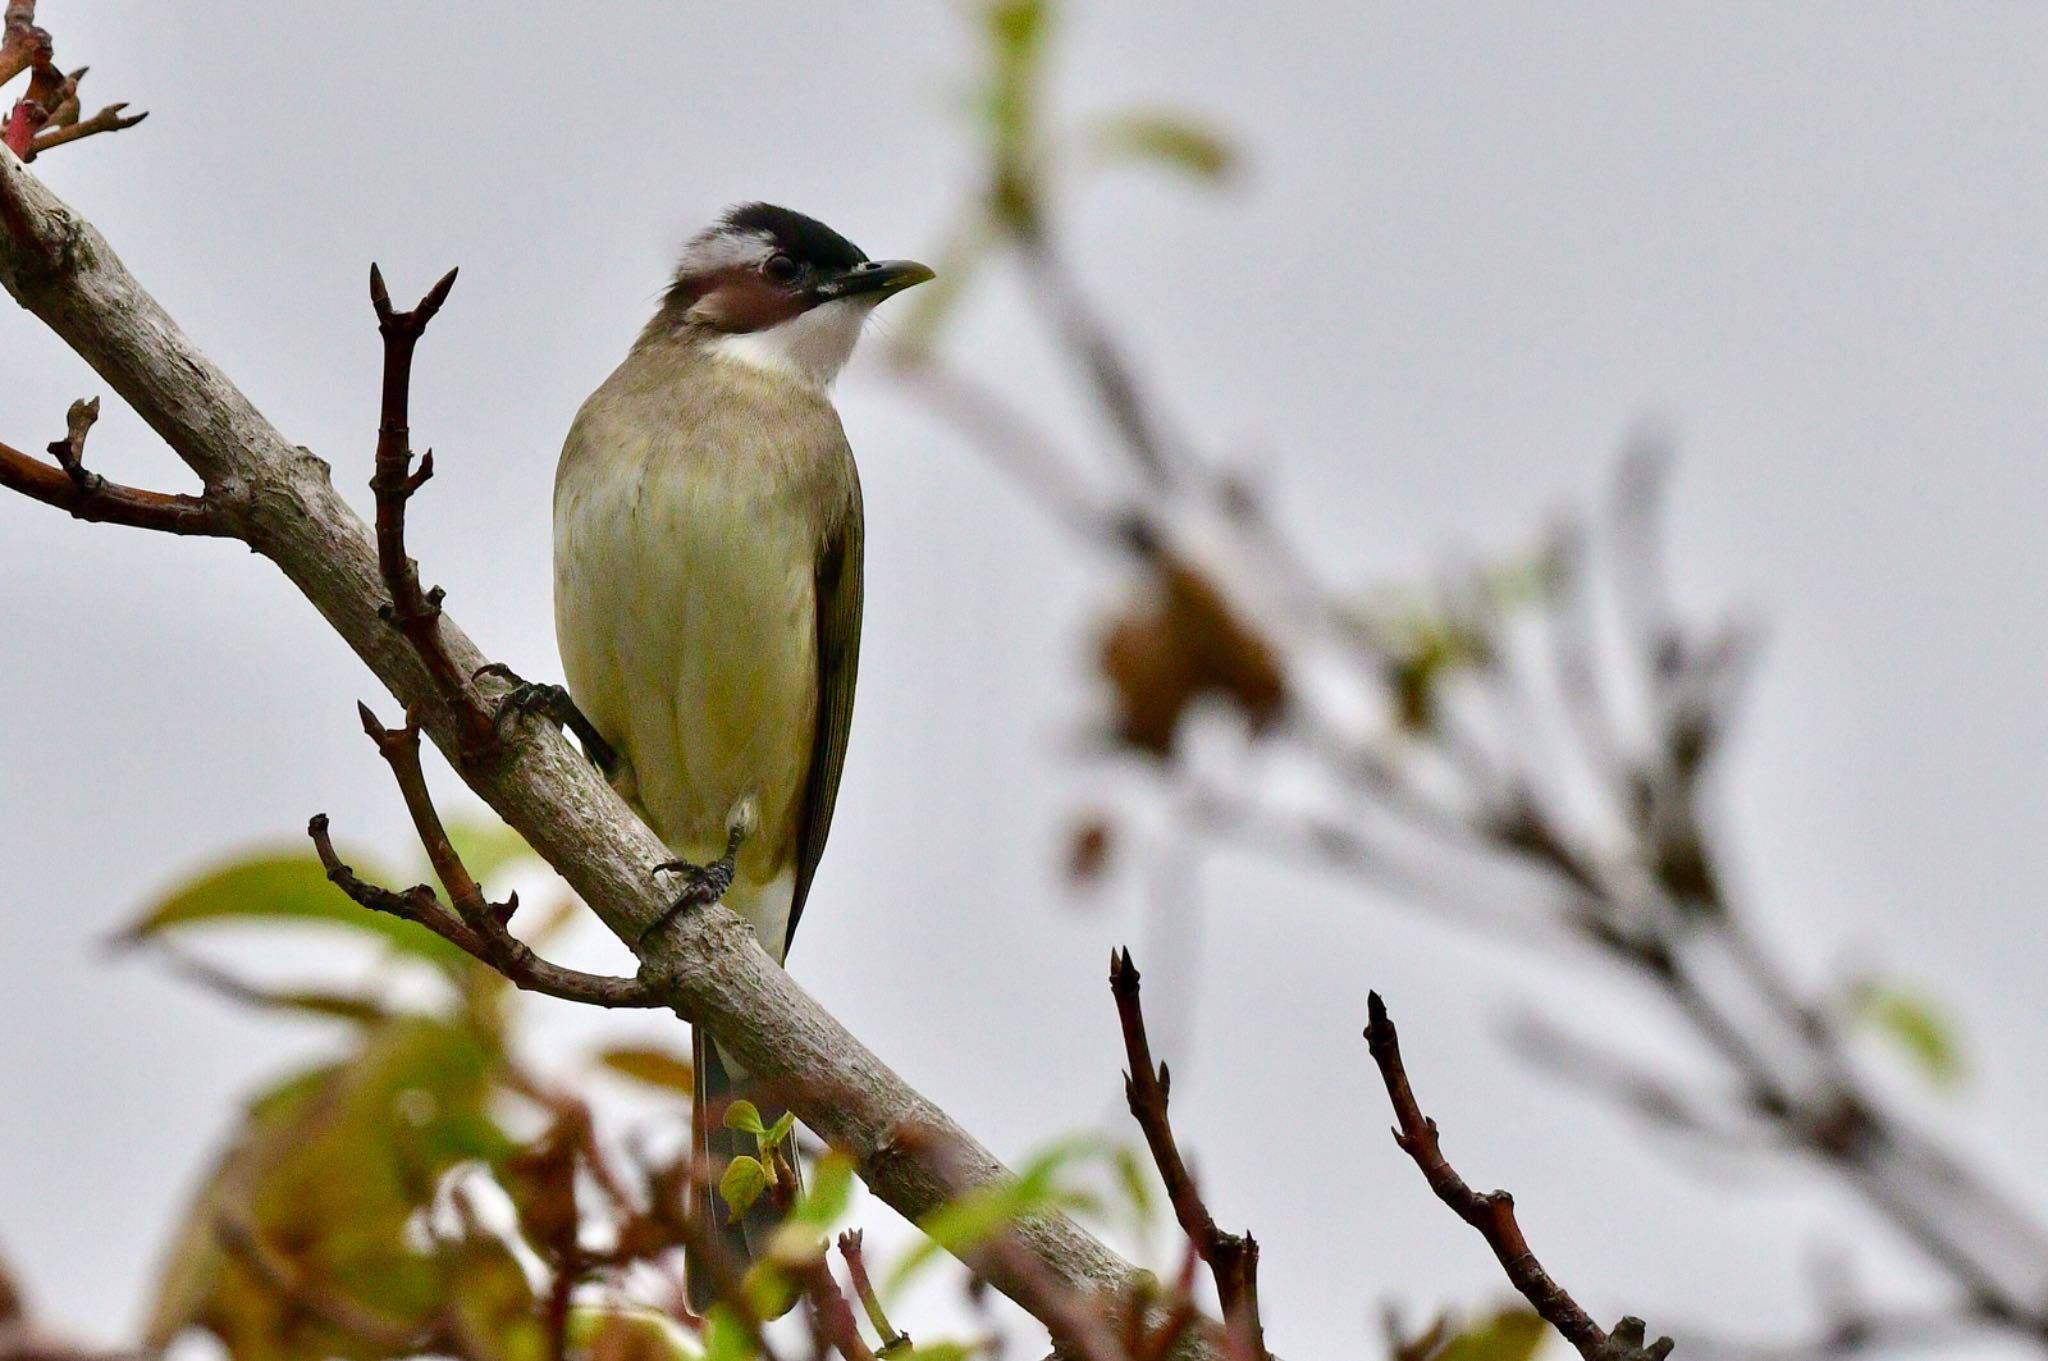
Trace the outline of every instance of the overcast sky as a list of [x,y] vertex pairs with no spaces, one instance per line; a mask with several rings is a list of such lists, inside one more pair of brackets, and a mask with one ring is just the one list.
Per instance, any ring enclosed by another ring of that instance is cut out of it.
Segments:
[[[2019,4],[1077,5],[1059,55],[1061,94],[1076,110],[1135,98],[1190,105],[1236,134],[1249,174],[1220,196],[1141,175],[1077,197],[1066,224],[1092,284],[1188,427],[1263,460],[1288,527],[1342,580],[1426,571],[1459,547],[1524,544],[1552,511],[1599,495],[1624,432],[1649,417],[1680,439],[1673,559],[1689,604],[1741,603],[1768,621],[1772,642],[1728,771],[1728,821],[1766,930],[1806,977],[1858,963],[1891,969],[1947,1000],[1966,1035],[1974,1081],[1931,1116],[2041,1212],[2048,1127],[2040,980],[2048,946],[2044,809],[2048,392],[2048,182],[2043,179],[2048,11]],[[473,638],[532,677],[558,675],[549,604],[549,479],[571,413],[631,342],[683,237],[729,201],[763,196],[818,214],[879,256],[931,252],[973,169],[956,97],[972,48],[955,6],[45,3],[64,64],[92,63],[87,102],[130,99],[151,121],[38,164],[208,352],[365,505],[378,365],[363,276],[374,257],[404,300],[456,263],[462,282],[420,353],[413,420],[441,472],[414,512],[412,546]],[[0,1239],[48,1313],[110,1339],[133,1331],[169,1224],[246,1092],[330,1039],[240,1012],[96,943],[175,877],[231,846],[293,839],[317,809],[369,845],[406,846],[401,807],[350,711],[375,683],[275,571],[238,548],[86,526],[20,501],[0,509]],[[1501,1295],[1495,1267],[1379,1133],[1387,1118],[1357,1037],[1369,985],[1394,1001],[1423,1093],[1474,1181],[1513,1187],[1544,1260],[1594,1311],[1771,1331],[1811,1319],[1814,1252],[1847,1244],[1876,1280],[1916,1283],[1914,1263],[1846,1201],[1783,1169],[1697,1168],[1505,1054],[1498,1035],[1516,1002],[1655,1034],[1655,1003],[1600,972],[1495,946],[1319,878],[1234,860],[1206,872],[1200,947],[1172,983],[1199,1001],[1174,1063],[1177,1120],[1225,1223],[1259,1233],[1270,1340],[1289,1357],[1369,1352],[1378,1302],[1472,1303]],[[903,1073],[1005,1155],[1116,1114],[1119,1053],[1101,966],[1144,922],[1128,893],[1076,908],[1057,879],[1060,830],[1096,786],[1075,760],[1090,622],[1117,582],[879,373],[854,367],[841,398],[868,495],[868,609],[859,707],[836,831],[792,963],[801,980]],[[104,387],[24,313],[0,323],[0,438],[35,449],[59,432],[65,402]],[[952,340],[953,354],[1088,436],[1007,281],[991,281]],[[111,401],[91,444],[100,471],[153,486],[188,482],[134,416]],[[1273,1113],[1313,1111],[1350,1132],[1321,1176],[1275,1173]],[[576,1037],[598,1024],[555,1007],[546,1024]]]

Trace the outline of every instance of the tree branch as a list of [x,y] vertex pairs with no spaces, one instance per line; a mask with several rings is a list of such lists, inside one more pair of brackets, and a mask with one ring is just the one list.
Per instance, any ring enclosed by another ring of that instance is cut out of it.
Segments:
[[[662,980],[665,1002],[707,1031],[752,1074],[787,1086],[790,1107],[821,1138],[855,1155],[861,1176],[880,1199],[913,1221],[939,1207],[956,1189],[1002,1184],[1012,1176],[984,1147],[884,1064],[760,950],[750,927],[725,909],[694,910],[645,943],[640,937],[670,906],[651,869],[671,854],[566,740],[537,724],[520,729],[489,760],[463,761],[463,735],[414,649],[379,614],[388,597],[373,536],[332,487],[324,462],[288,442],[132,277],[97,230],[49,191],[12,154],[0,154],[0,283],[97,371],[221,497],[253,548],[278,565],[403,705],[419,705],[426,733],[455,760],[463,779],[546,859],[620,939],[637,948],[647,977]],[[1091,1291],[1119,1291],[1134,1278],[1134,1268],[1063,1214],[1044,1214],[1017,1225],[1017,1258],[983,1264],[989,1282],[1029,1308],[1041,1277]],[[439,643],[464,677],[487,660],[445,614],[438,621]],[[948,1150],[901,1142],[898,1132],[915,1126],[937,1130]],[[1190,1336],[1194,1356],[1215,1356],[1210,1339]]]
[[467,679],[476,668],[462,669],[455,663],[441,639],[442,588],[422,590],[416,564],[406,551],[406,510],[411,497],[434,475],[432,450],[423,454],[415,471],[409,439],[409,398],[412,361],[418,341],[451,292],[459,270],[450,269],[410,311],[394,311],[380,269],[373,263],[370,270],[370,294],[383,344],[383,367],[379,426],[371,488],[375,496],[377,549],[380,571],[391,597],[384,616],[411,644],[459,726],[463,756],[474,759],[496,745],[497,733],[489,712],[479,702]]
[[78,519],[194,536],[236,537],[236,529],[220,506],[203,497],[155,492],[114,484],[82,467],[85,436],[98,414],[98,399],[74,401],[69,411],[67,436],[48,445],[49,453],[58,460],[56,467],[0,443],[0,486],[63,510]]
[[1377,991],[1371,993],[1365,1039],[1384,1081],[1399,1124],[1393,1135],[1398,1146],[1414,1160],[1434,1193],[1486,1239],[1515,1289],[1588,1361],[1663,1361],[1674,1345],[1668,1337],[1645,1345],[1645,1324],[1638,1318],[1624,1317],[1611,1333],[1601,1329],[1571,1295],[1545,1271],[1530,1249],[1516,1219],[1512,1195],[1500,1189],[1483,1195],[1471,1189],[1444,1158],[1439,1146],[1435,1122],[1423,1114],[1412,1091],[1401,1058],[1397,1032]]
[[1127,948],[1111,955],[1110,983],[1119,1014],[1128,1063],[1125,1079],[1126,1103],[1144,1135],[1182,1231],[1213,1275],[1227,1330],[1246,1356],[1258,1361],[1266,1356],[1257,1291],[1258,1244],[1250,1235],[1222,1232],[1208,1209],[1178,1149],[1168,1113],[1169,1072],[1165,1063],[1153,1063],[1140,1001],[1140,976]]
[[399,729],[385,729],[366,705],[358,705],[363,727],[391,768],[426,853],[450,900],[452,911],[424,884],[398,893],[365,882],[340,861],[332,845],[325,813],[312,818],[308,830],[328,877],[359,905],[421,924],[494,969],[521,988],[567,1000],[608,1008],[666,1006],[664,990],[645,980],[587,973],[551,964],[510,933],[508,923],[518,906],[516,893],[501,904],[489,903],[455,850],[431,799],[420,763],[419,728],[411,716]]

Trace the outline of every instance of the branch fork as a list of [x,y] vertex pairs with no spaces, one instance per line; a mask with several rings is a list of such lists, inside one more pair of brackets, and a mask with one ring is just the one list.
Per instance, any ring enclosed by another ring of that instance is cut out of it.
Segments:
[[0,486],[69,513],[73,518],[192,536],[239,537],[239,531],[223,506],[209,497],[158,492],[115,484],[84,468],[83,455],[87,434],[99,416],[99,399],[73,401],[68,411],[66,435],[45,446],[56,466],[0,443]]
[[410,311],[395,310],[379,267],[373,263],[370,270],[370,294],[384,351],[379,425],[371,487],[376,501],[375,530],[379,568],[391,598],[379,613],[405,637],[432,679],[437,693],[456,717],[463,753],[473,758],[497,747],[498,737],[492,714],[479,700],[464,669],[450,655],[439,630],[445,592],[438,586],[422,590],[416,563],[408,554],[405,539],[407,503],[435,473],[431,449],[421,455],[415,468],[410,442],[409,403],[411,368],[417,343],[448,297],[459,271],[451,268]]
[[516,892],[501,902],[490,902],[457,853],[432,802],[420,762],[420,727],[412,712],[398,729],[386,728],[366,705],[358,705],[363,728],[391,769],[430,862],[449,900],[447,904],[425,883],[398,892],[365,881],[340,859],[331,841],[328,815],[318,814],[309,821],[308,832],[330,880],[360,906],[420,924],[503,975],[518,987],[568,1000],[609,1008],[666,1006],[667,991],[653,980],[602,975],[565,968],[544,960],[508,930],[518,904]]

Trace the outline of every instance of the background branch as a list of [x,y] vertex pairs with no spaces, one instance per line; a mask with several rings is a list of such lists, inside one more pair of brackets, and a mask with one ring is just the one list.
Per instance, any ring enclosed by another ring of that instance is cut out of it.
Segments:
[[1645,1327],[1641,1319],[1625,1316],[1611,1333],[1600,1328],[1568,1292],[1545,1271],[1528,1246],[1516,1219],[1512,1195],[1500,1190],[1484,1194],[1471,1190],[1441,1153],[1435,1122],[1421,1112],[1403,1067],[1397,1032],[1377,991],[1369,995],[1368,1047],[1384,1081],[1399,1124],[1393,1134],[1399,1147],[1414,1160],[1434,1193],[1487,1241],[1515,1289],[1588,1361],[1662,1361],[1674,1347],[1669,1337],[1645,1345]]

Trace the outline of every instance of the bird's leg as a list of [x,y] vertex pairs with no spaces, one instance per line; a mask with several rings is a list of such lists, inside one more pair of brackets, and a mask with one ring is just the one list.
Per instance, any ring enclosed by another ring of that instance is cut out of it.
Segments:
[[640,939],[643,943],[688,911],[720,902],[734,879],[737,852],[751,829],[751,818],[736,817],[729,822],[726,846],[720,858],[705,865],[679,859],[664,862],[653,867],[655,873],[671,873],[683,878],[684,887],[676,901],[642,933]]
[[508,680],[513,686],[498,702],[493,713],[493,729],[500,727],[509,717],[520,714],[541,717],[574,734],[591,762],[609,778],[618,773],[620,757],[575,703],[567,690],[561,685],[527,682],[503,663],[489,663],[473,673],[472,680],[489,675]]

